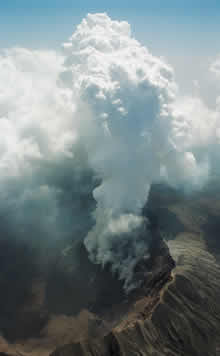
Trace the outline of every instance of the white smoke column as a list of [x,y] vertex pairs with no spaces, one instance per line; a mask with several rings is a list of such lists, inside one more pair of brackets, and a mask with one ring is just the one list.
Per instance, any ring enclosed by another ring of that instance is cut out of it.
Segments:
[[[208,176],[211,155],[218,150],[220,133],[218,122],[219,113],[210,111],[198,98],[177,98],[177,87],[173,78],[173,71],[163,60],[153,56],[131,36],[129,23],[113,21],[104,13],[86,16],[65,47],[66,55],[62,56],[52,51],[36,51],[19,48],[10,49],[0,53],[0,229],[6,231],[10,228],[16,238],[34,238],[42,241],[60,239],[85,238],[85,244],[94,262],[103,264],[110,264],[124,281],[127,289],[133,286],[132,273],[137,262],[147,251],[150,237],[147,231],[147,221],[140,215],[147,198],[151,183],[162,178],[174,186],[183,185],[189,188],[201,186]],[[93,192],[97,205],[94,215],[94,228],[87,234],[92,225],[88,215],[94,207],[91,192],[96,184],[92,178],[93,171],[101,183]],[[89,206],[81,207],[82,199]]]
[[114,271],[118,271],[120,278],[125,279],[125,286],[129,287],[134,266],[138,259],[146,253],[149,238],[145,231],[145,242],[140,230],[144,223],[141,215],[141,211],[147,199],[150,186],[152,182],[158,180],[161,172],[169,180],[171,175],[173,183],[178,184],[189,182],[193,185],[203,173],[204,167],[199,167],[192,152],[188,152],[190,145],[185,144],[181,125],[182,117],[178,114],[173,116],[173,104],[177,90],[173,77],[173,71],[164,61],[151,55],[148,50],[132,37],[129,24],[125,22],[112,21],[106,14],[89,14],[76,29],[76,31],[64,46],[68,57],[65,62],[66,70],[62,75],[62,79],[65,85],[72,89],[73,97],[78,103],[78,110],[77,114],[84,123],[80,129],[81,137],[87,149],[90,164],[102,181],[101,185],[94,190],[94,197],[97,202],[97,208],[94,215],[96,224],[86,237],[85,244],[93,260],[104,265],[110,263]]

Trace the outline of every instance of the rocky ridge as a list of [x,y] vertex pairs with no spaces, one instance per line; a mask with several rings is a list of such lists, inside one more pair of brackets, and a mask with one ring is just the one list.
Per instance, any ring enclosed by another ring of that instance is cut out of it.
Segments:
[[[25,303],[18,303],[12,319],[7,328],[2,328],[3,335],[0,339],[0,351],[4,354],[15,356],[76,356],[140,356],[216,356],[220,355],[220,267],[219,263],[220,247],[219,237],[220,225],[220,187],[212,185],[202,192],[188,195],[158,185],[152,188],[148,203],[143,212],[152,218],[157,217],[152,229],[153,236],[150,259],[145,259],[136,266],[136,276],[144,281],[140,288],[127,296],[124,292],[121,283],[107,270],[102,270],[90,262],[84,249],[79,247],[80,262],[76,267],[80,273],[80,278],[73,277],[71,249],[67,248],[56,258],[52,269],[45,274],[36,275],[34,269],[25,283],[27,293]],[[20,276],[17,281],[23,281]]]

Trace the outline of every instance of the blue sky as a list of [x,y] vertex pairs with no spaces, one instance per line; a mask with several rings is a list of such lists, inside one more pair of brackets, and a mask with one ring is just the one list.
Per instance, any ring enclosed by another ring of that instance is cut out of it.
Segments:
[[182,69],[187,66],[189,75],[193,74],[196,80],[210,60],[220,53],[220,42],[219,38],[220,28],[220,0],[126,0],[113,0],[106,2],[99,0],[81,0],[78,6],[79,1],[69,0],[0,0],[0,48],[6,47],[17,46],[36,48],[58,48],[72,33],[75,27],[88,12],[106,12],[115,19],[126,20],[131,24],[133,32],[136,38],[149,47],[154,54],[164,56],[175,68],[180,79],[186,87],[188,79]]
[[15,45],[50,46],[58,45],[62,41],[71,34],[75,25],[89,12],[101,12],[105,11],[113,17],[128,20],[131,24],[136,36],[143,41],[155,42],[153,36],[162,46],[165,39],[180,48],[180,40],[187,40],[189,45],[196,46],[199,51],[204,45],[197,40],[207,41],[206,45],[213,48],[214,51],[218,45],[217,40],[220,27],[220,0],[138,0],[134,1],[116,0],[107,1],[106,3],[100,0],[80,0],[81,5],[78,5],[79,1],[68,0],[0,0],[0,29],[1,33],[0,42],[0,47]]

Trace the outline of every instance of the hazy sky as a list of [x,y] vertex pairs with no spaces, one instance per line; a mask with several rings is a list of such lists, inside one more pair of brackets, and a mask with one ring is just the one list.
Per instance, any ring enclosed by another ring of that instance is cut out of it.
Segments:
[[75,27],[88,12],[106,12],[115,19],[128,21],[131,25],[133,34],[155,54],[163,56],[172,64],[176,71],[177,79],[182,85],[183,90],[192,90],[192,84],[194,80],[199,80],[205,96],[209,97],[211,83],[207,80],[209,64],[220,51],[219,33],[220,29],[220,0],[139,0],[134,1],[126,0],[113,0],[106,2],[99,0],[83,0],[79,2],[72,0],[1,0],[0,5],[0,48],[15,46],[38,48],[58,48],[72,33]]

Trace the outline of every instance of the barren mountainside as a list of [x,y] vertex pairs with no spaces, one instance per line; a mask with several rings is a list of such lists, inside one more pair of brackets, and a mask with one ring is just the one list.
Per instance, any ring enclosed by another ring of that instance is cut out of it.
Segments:
[[[7,269],[7,276],[11,276],[10,285],[5,285],[1,276],[1,324],[2,336],[0,342],[0,351],[8,355],[99,356],[156,355],[179,356],[216,356],[220,354],[220,267],[219,263],[220,247],[219,237],[220,199],[220,189],[214,182],[202,192],[188,196],[163,186],[157,185],[153,186],[144,213],[148,215],[152,221],[152,242],[150,250],[150,257],[140,261],[135,270],[136,278],[143,281],[140,288],[127,295],[122,288],[122,284],[107,268],[103,270],[97,265],[91,263],[83,246],[77,247],[80,258],[73,272],[72,259],[73,250],[66,245],[60,254],[58,248],[51,258],[54,262],[47,270],[45,260],[41,253],[41,269],[35,267],[36,251],[32,251],[33,255],[30,262],[24,248],[7,246],[1,240],[1,250],[12,256],[15,266]],[[24,275],[19,270],[20,260],[29,273]],[[3,288],[13,291],[8,301]],[[1,264],[6,267],[2,256]],[[17,275],[15,280],[15,270]]]
[[[172,192],[159,192],[155,189],[152,193],[150,201],[151,207],[158,216],[159,224],[163,230],[164,236],[173,236],[173,239],[168,241],[170,253],[176,262],[176,267],[171,271],[170,278],[157,289],[158,284],[163,278],[163,273],[158,273],[158,279],[151,287],[150,294],[146,289],[146,295],[138,296],[133,310],[126,315],[105,337],[95,339],[91,338],[60,348],[54,352],[53,356],[72,355],[116,355],[155,355],[186,355],[199,356],[218,355],[220,351],[220,307],[219,303],[220,293],[220,267],[218,263],[218,256],[219,252],[218,237],[219,232],[218,227],[213,225],[212,220],[218,221],[219,213],[219,192],[217,188],[211,193],[211,185],[207,191],[189,198],[185,197],[172,196]],[[156,204],[156,197],[161,200],[160,204]],[[156,302],[152,302],[151,295],[153,294]],[[172,231],[176,228],[177,232],[175,236]]]

